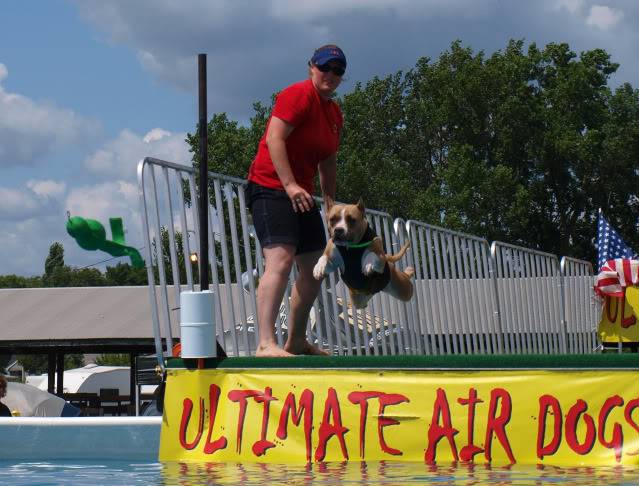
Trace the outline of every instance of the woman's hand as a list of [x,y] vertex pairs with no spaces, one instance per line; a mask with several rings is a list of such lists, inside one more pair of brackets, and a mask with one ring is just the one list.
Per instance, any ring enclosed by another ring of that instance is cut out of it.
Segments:
[[299,213],[308,211],[314,206],[315,202],[312,196],[300,186],[296,183],[292,183],[285,187],[286,192],[292,203],[294,211]]

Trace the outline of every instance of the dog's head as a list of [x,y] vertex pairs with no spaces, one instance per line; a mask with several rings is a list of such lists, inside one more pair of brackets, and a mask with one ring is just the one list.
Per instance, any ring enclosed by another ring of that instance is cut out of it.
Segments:
[[327,217],[329,234],[336,244],[345,243],[359,243],[366,230],[368,225],[365,215],[365,208],[361,198],[357,204],[345,205],[334,205],[330,210]]

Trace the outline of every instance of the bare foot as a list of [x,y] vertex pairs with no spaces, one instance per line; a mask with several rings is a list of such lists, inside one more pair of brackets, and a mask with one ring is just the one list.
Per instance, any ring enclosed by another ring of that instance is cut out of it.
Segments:
[[264,345],[259,345],[256,351],[255,357],[290,357],[295,355],[282,349],[275,344],[268,344]]
[[296,355],[312,355],[329,356],[329,353],[311,344],[307,341],[303,341],[303,342],[290,345],[287,344],[285,347],[286,351],[287,351]]

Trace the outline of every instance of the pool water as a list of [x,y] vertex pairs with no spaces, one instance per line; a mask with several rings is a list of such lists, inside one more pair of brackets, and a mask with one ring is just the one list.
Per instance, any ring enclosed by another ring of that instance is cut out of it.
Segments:
[[27,486],[63,485],[76,486],[121,485],[233,485],[237,484],[266,486],[284,483],[288,486],[301,485],[357,485],[361,484],[392,485],[416,484],[461,485],[493,484],[498,485],[539,485],[552,483],[588,485],[616,485],[639,484],[639,467],[582,467],[566,468],[547,466],[540,467],[530,466],[494,467],[487,465],[430,465],[400,462],[338,463],[315,464],[306,466],[290,465],[212,463],[202,464],[170,463],[86,462],[47,462],[15,463],[0,461],[0,486]]

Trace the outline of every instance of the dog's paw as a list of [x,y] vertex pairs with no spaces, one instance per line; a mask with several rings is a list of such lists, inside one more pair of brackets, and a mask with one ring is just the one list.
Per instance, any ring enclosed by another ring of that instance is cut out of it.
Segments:
[[371,263],[366,263],[363,268],[362,270],[364,275],[366,276],[370,276],[375,270],[375,266]]
[[313,270],[313,275],[316,280],[322,280],[326,275],[326,269],[328,258],[323,254],[319,259]]

